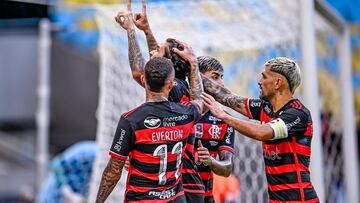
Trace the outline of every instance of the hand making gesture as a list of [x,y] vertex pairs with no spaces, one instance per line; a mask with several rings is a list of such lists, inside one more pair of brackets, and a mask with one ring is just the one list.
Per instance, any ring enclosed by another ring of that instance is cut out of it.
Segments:
[[198,157],[200,161],[201,162],[206,166],[210,166],[212,164],[212,160],[213,158],[210,154],[208,149],[203,146],[200,140],[198,140],[198,149],[197,147],[198,153]]
[[116,22],[124,29],[128,31],[133,30],[134,28],[134,21],[132,16],[131,1],[131,0],[128,1],[127,10],[125,11],[119,11],[115,17]]
[[[146,32],[150,30],[150,26],[147,18],[146,7],[146,1],[144,0],[142,0],[142,11],[140,12],[135,12],[134,17],[134,22],[137,28],[145,32]],[[130,1],[131,3],[131,0]]]

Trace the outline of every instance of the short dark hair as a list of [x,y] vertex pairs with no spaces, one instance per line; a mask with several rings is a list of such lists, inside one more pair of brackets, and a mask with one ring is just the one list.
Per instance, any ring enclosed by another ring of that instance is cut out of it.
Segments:
[[165,41],[169,44],[169,48],[170,52],[166,57],[170,59],[172,61],[175,71],[175,76],[176,78],[185,80],[186,78],[186,77],[190,71],[190,64],[179,56],[179,55],[172,51],[173,48],[176,48],[180,50],[180,51],[184,50],[184,47],[176,42],[176,39],[170,38],[169,38]]
[[169,59],[162,57],[157,57],[148,61],[145,66],[145,79],[150,89],[150,91],[155,92],[160,92],[168,80],[171,75],[172,75],[174,71],[173,64]]
[[224,71],[223,68],[222,64],[216,59],[211,57],[205,56],[200,56],[198,57],[197,58],[198,62],[199,70],[201,73],[204,73],[208,71],[217,71],[222,72]]

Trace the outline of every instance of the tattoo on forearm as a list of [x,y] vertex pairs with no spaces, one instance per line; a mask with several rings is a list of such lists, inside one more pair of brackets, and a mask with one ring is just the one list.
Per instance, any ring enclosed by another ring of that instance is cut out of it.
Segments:
[[235,95],[229,95],[222,97],[224,98],[222,102],[225,105],[231,108],[236,108],[238,109],[245,108],[245,98]]
[[190,61],[191,68],[192,66],[191,70],[189,84],[190,82],[190,99],[192,100],[199,99],[203,91],[203,85],[198,67],[198,62],[196,61],[192,61],[191,63]]
[[209,79],[205,77],[202,77],[203,84],[204,86],[204,90],[211,95],[219,102],[224,105],[234,109],[240,109],[245,108],[245,100],[247,100],[243,97],[232,94],[228,89],[215,83]]
[[149,52],[153,51],[151,50],[156,50],[158,46],[157,42],[154,36],[151,31],[147,31],[149,32],[145,32],[145,34],[147,42]]
[[104,170],[99,188],[97,195],[96,203],[103,203],[110,194],[116,185],[121,176],[122,170],[125,163],[125,161],[123,161],[113,158],[111,158],[107,166]]
[[136,36],[135,29],[133,29],[128,33],[128,37],[129,51],[128,49],[130,67],[132,71],[139,71],[144,72],[145,61],[140,50]]
[[211,170],[216,174],[222,176],[228,176],[231,174],[233,162],[233,157],[232,153],[222,150],[224,151],[220,151],[219,156],[220,160],[215,160],[213,164],[211,166]]

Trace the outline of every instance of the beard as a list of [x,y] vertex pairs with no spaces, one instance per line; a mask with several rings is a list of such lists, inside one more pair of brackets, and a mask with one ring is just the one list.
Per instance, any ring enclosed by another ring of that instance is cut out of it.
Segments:
[[259,98],[262,100],[269,101],[269,98],[266,94],[265,96],[262,90],[260,90]]

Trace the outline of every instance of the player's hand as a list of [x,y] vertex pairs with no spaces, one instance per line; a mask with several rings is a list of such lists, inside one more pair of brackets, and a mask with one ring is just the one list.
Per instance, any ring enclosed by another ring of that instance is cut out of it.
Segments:
[[125,162],[124,167],[125,170],[128,171],[130,164],[129,156],[128,156]]
[[147,18],[146,9],[146,1],[144,0],[142,0],[142,12],[135,12],[134,15],[134,22],[137,28],[145,32],[149,31],[150,30],[150,26]]
[[132,15],[131,6],[131,0],[129,0],[128,4],[127,9],[126,11],[122,11],[118,12],[116,16],[115,15],[115,20],[121,27],[127,31],[134,29],[134,23]]
[[176,40],[177,43],[183,47],[185,48],[181,51],[179,49],[175,48],[172,49],[172,51],[179,55],[182,58],[186,61],[190,62],[197,61],[197,58],[191,46],[190,46],[184,42],[180,41],[181,40]]
[[201,162],[206,166],[211,165],[213,157],[210,154],[207,148],[205,148],[202,144],[200,140],[198,140],[198,145],[199,147],[197,149],[198,153],[198,157],[200,161]]
[[165,43],[161,43],[157,48],[156,50],[152,50],[150,53],[150,58],[152,59],[158,57],[162,57],[166,56],[169,51],[169,48],[167,44]]
[[221,119],[228,114],[221,108],[221,107],[217,101],[210,95],[204,92],[203,92],[201,96],[201,97],[203,100],[204,105],[209,109],[214,116],[220,119]]

